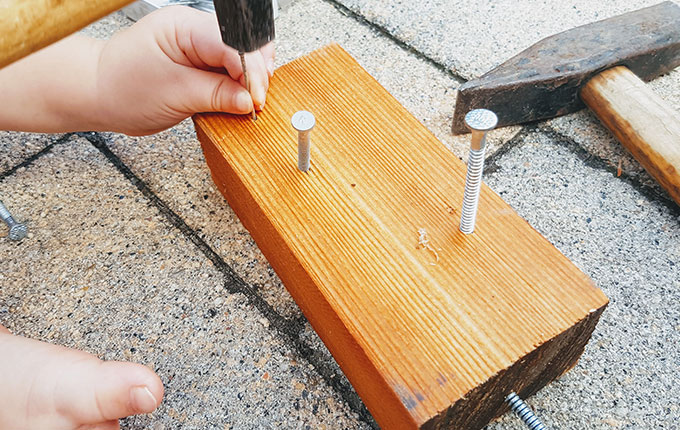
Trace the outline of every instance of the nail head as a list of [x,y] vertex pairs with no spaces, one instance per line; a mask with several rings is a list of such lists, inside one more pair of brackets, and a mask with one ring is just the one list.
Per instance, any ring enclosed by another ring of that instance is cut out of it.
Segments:
[[495,113],[487,109],[475,109],[468,112],[465,117],[465,122],[468,127],[473,130],[478,131],[487,131],[491,130],[497,126],[498,119]]
[[307,131],[311,130],[315,125],[315,119],[314,115],[310,112],[303,110],[297,112],[292,116],[291,123],[296,130],[300,132]]
[[10,230],[8,235],[11,240],[20,240],[26,237],[27,233],[27,229],[25,225],[23,224],[14,224],[16,225],[12,226]]

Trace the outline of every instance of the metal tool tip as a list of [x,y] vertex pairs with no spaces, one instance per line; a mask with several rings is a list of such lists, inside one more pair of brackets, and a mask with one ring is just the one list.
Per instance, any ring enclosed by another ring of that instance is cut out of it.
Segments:
[[311,130],[315,125],[315,119],[314,115],[310,112],[304,110],[296,112],[292,117],[291,123],[294,128],[299,132]]
[[473,130],[478,131],[486,131],[491,130],[497,126],[498,119],[495,113],[487,109],[475,109],[468,112],[465,116],[465,122],[468,127]]

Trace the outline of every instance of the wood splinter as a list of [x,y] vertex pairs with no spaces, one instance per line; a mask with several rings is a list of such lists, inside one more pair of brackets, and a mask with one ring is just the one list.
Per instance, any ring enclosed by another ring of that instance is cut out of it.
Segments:
[[419,228],[418,231],[419,236],[418,241],[417,249],[425,249],[431,252],[435,258],[435,262],[429,264],[434,265],[439,261],[439,255],[437,249],[433,248],[430,242],[427,231],[423,228]]

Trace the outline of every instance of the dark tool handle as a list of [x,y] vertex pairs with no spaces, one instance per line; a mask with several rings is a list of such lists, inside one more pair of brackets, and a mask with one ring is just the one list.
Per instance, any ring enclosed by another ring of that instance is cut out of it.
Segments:
[[581,90],[581,98],[616,137],[660,184],[680,206],[680,114],[671,107],[632,72],[627,67],[619,66],[607,70],[595,76]]
[[241,52],[250,52],[255,51],[274,39],[275,35],[272,0],[214,0],[215,9],[220,29],[224,43]]
[[48,45],[74,32],[124,6],[134,0],[63,0],[59,1],[49,0],[5,0],[0,7],[0,68]]

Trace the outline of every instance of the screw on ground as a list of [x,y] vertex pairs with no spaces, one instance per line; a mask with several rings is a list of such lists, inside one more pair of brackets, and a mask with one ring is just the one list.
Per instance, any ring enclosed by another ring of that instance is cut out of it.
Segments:
[[511,410],[515,412],[520,419],[528,426],[530,430],[548,430],[523,400],[514,392],[512,392],[506,397],[506,401],[510,406]]
[[8,210],[0,200],[0,218],[6,223],[9,228],[9,232],[8,237],[12,240],[20,240],[24,238],[27,233],[27,229],[25,225],[14,220],[14,219]]

